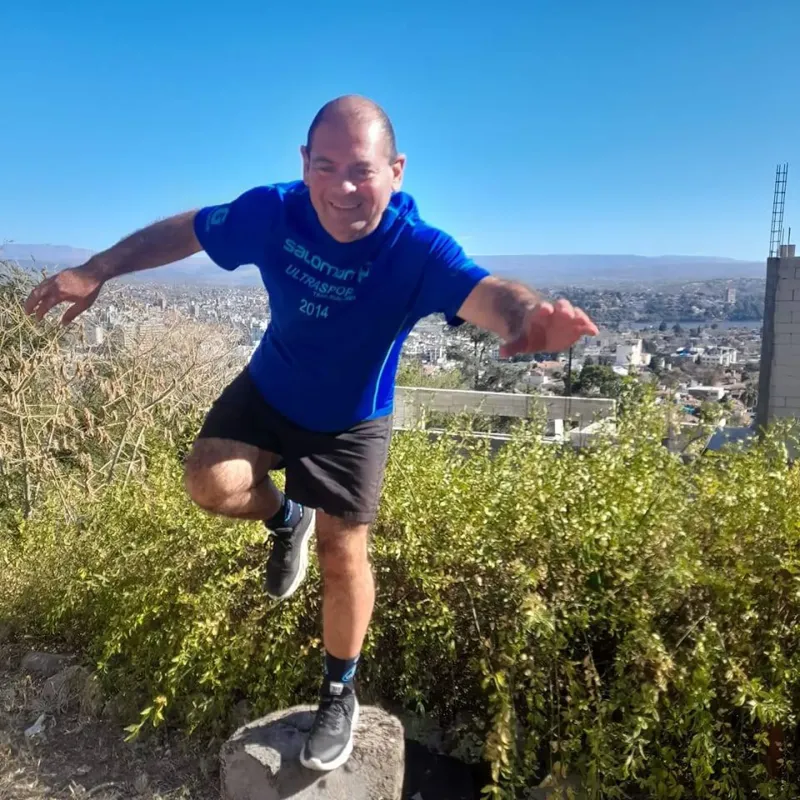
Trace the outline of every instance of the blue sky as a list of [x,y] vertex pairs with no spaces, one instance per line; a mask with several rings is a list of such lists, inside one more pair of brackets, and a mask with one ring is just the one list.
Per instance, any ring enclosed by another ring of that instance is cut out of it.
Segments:
[[777,161],[790,161],[787,221],[800,233],[800,3],[795,0],[532,0],[483,2],[434,0],[396,4],[350,0],[346,3],[322,2],[138,0],[134,3],[29,0],[1,5],[0,240],[63,244],[100,249],[150,221],[195,206],[226,201],[254,185],[299,177],[299,146],[316,108],[338,94],[357,92],[377,99],[393,117],[400,146],[409,156],[406,189],[416,196],[425,219],[458,237],[470,253],[612,253],[721,255],[762,260],[768,248],[774,170]]

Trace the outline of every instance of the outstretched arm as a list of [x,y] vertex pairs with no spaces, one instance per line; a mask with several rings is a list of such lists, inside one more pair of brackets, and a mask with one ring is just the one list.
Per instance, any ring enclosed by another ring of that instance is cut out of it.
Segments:
[[181,260],[197,253],[202,249],[194,231],[195,209],[159,221],[127,237],[107,250],[92,257],[90,261],[98,276],[105,280],[125,274],[154,268]]
[[597,335],[597,327],[581,309],[575,308],[566,300],[560,299],[554,304],[544,301],[540,295],[519,282],[489,276],[479,282],[465,300],[458,313],[459,318],[498,335],[505,341],[500,352],[504,358],[520,353],[549,352],[559,352],[569,348],[584,335]]
[[54,307],[64,302],[72,303],[63,316],[62,323],[66,325],[91,306],[97,297],[105,281],[125,274],[159,267],[193,255],[202,249],[194,231],[194,219],[197,211],[189,211],[157,222],[127,237],[107,250],[93,256],[84,264],[75,268],[63,270],[40,283],[31,293],[25,303],[25,313],[34,314],[40,320]]

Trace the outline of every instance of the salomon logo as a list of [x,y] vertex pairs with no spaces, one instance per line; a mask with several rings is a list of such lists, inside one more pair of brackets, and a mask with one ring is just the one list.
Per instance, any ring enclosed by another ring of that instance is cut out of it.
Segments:
[[284,244],[284,250],[291,253],[312,268],[320,272],[324,272],[327,276],[335,278],[339,280],[352,280],[355,276],[355,269],[343,270],[327,262],[317,255],[310,253],[308,249],[291,239],[287,238]]
[[229,213],[229,206],[219,206],[207,217],[206,228],[207,232],[213,226],[223,225]]

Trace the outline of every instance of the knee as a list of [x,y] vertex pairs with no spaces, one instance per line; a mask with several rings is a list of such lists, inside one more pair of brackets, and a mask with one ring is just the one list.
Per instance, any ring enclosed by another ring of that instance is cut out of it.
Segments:
[[350,525],[337,521],[329,530],[319,525],[317,532],[317,548],[321,571],[325,580],[331,581],[344,581],[351,580],[369,569],[367,542],[367,525]]
[[184,484],[188,495],[195,504],[209,512],[219,512],[226,508],[231,498],[235,493],[235,487],[222,471],[214,466],[204,463],[203,459],[192,453],[187,460],[184,470]]

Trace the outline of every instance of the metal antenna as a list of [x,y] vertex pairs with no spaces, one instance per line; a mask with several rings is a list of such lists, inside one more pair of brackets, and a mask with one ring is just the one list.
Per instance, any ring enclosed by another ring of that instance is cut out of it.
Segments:
[[783,222],[788,169],[788,163],[777,164],[776,172],[771,227],[770,248],[769,257],[777,257],[780,255],[780,248],[783,243]]

